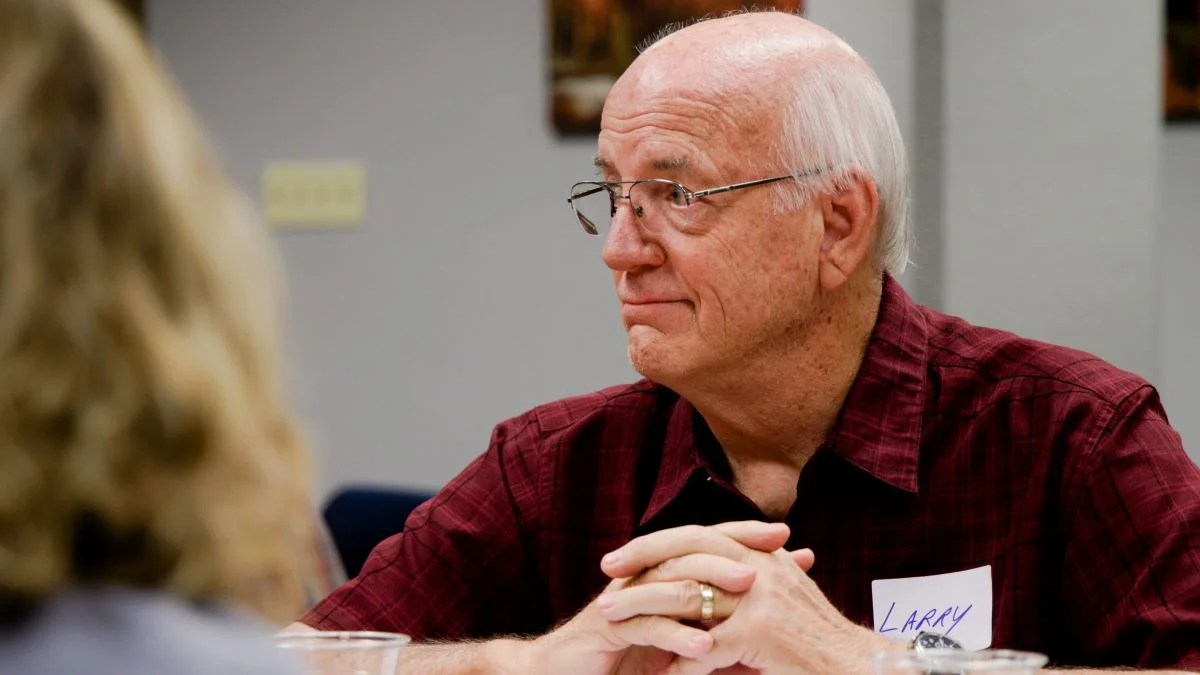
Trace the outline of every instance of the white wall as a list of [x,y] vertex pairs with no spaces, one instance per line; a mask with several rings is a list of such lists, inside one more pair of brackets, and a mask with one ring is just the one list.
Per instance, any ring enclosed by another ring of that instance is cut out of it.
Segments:
[[1159,105],[1161,2],[1114,0],[1015,0],[980,2],[945,1],[945,204],[944,275],[945,309],[979,323],[1083,349],[1158,382],[1161,354],[1156,234],[1159,199],[1157,181],[1161,127]]
[[1163,290],[1162,303],[1164,322],[1164,368],[1161,389],[1168,415],[1193,457],[1200,461],[1200,302],[1200,126],[1179,126],[1168,129],[1164,134],[1160,187],[1162,199],[1162,226],[1159,239]]

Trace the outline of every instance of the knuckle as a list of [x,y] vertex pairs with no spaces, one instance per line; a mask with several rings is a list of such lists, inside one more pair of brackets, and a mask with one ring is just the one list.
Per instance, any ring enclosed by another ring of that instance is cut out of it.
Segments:
[[683,627],[678,623],[655,616],[641,616],[626,622],[632,624],[629,628],[631,634],[639,636],[638,642],[642,644],[653,645],[661,647],[668,647]]
[[614,634],[633,644],[641,644],[645,641],[637,637],[645,634],[647,624],[646,620],[650,617],[638,616],[629,618],[623,621],[607,624],[607,628]]
[[675,570],[678,565],[678,558],[671,558],[658,564],[652,572],[653,575],[658,578],[669,578]]
[[694,628],[690,628],[677,622],[672,621],[669,626],[664,627],[664,640],[670,643],[677,649],[682,650],[686,649],[691,639],[697,635],[698,631]]
[[643,616],[635,616],[613,625],[614,629],[620,632],[636,632],[644,629],[646,622],[649,617]]
[[695,630],[676,622],[672,622],[668,628],[670,632],[670,638],[680,644],[686,644],[693,635]]
[[686,525],[681,528],[681,532],[688,541],[696,542],[703,541],[709,534],[709,528],[698,525]]
[[685,580],[677,583],[677,599],[682,607],[686,607],[699,602],[701,590],[699,582],[694,580]]

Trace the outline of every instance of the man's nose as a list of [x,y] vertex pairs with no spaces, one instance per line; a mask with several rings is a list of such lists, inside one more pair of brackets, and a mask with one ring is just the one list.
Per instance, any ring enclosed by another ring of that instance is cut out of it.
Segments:
[[642,267],[661,265],[665,257],[662,247],[652,238],[647,236],[645,225],[635,213],[635,206],[626,198],[615,200],[615,210],[605,241],[602,256],[606,265],[614,271],[626,271]]

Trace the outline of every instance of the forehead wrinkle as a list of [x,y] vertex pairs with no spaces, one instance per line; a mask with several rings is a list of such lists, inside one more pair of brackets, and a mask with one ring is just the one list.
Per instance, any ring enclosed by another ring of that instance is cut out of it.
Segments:
[[[640,104],[624,106],[628,111],[606,109],[602,126],[619,133],[630,131],[645,124],[642,120],[650,120],[650,126],[678,132],[701,138],[711,138],[722,132],[729,133],[737,130],[741,125],[731,109],[746,110],[752,103],[752,99],[740,92],[727,92],[722,96],[687,91],[668,94],[659,94]],[[705,99],[710,97],[723,99],[720,104]]]
[[[724,107],[704,101],[686,100],[673,97],[660,99],[646,106],[650,110],[625,116],[614,114],[605,117],[604,129],[614,133],[630,133],[639,135],[645,140],[654,140],[655,135],[664,134],[664,140],[676,134],[686,137],[695,147],[693,151],[649,158],[655,169],[697,169],[720,159],[719,163],[712,166],[722,174],[732,173],[743,153],[737,152],[730,141],[735,138],[748,139],[745,129],[739,129],[737,118]],[[677,163],[685,159],[685,166],[663,167],[662,163]],[[696,162],[701,158],[690,156],[697,151],[705,156],[706,162]],[[614,158],[604,158],[604,163],[610,164]]]
[[[635,137],[639,143],[661,141],[669,145],[674,141],[684,143],[683,153],[665,150],[663,155],[642,158],[653,163],[679,156],[692,160],[690,168],[716,170],[718,175],[706,177],[713,180],[741,174],[746,168],[748,147],[761,145],[761,132],[765,130],[764,105],[775,97],[768,93],[765,97],[762,84],[757,78],[732,72],[728,67],[701,59],[692,60],[681,73],[677,66],[665,68],[669,63],[648,63],[623,77],[614,88],[602,114],[602,137],[609,134]],[[605,156],[612,163],[619,158]]]

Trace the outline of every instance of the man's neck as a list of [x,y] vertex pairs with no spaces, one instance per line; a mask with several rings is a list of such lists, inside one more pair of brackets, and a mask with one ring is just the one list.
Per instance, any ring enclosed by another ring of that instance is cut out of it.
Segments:
[[714,385],[682,393],[703,416],[737,474],[739,465],[768,463],[789,465],[799,471],[825,440],[833,427],[861,365],[880,307],[883,286],[878,282],[867,285],[859,292],[848,292],[829,307],[805,340],[779,353],[766,354],[737,368]]

